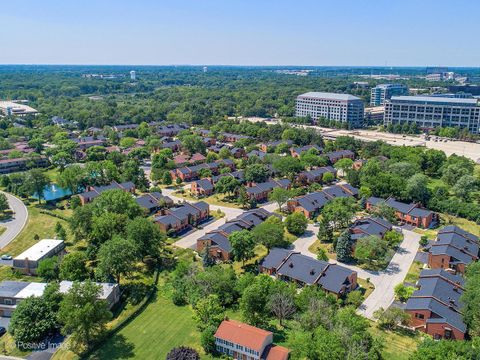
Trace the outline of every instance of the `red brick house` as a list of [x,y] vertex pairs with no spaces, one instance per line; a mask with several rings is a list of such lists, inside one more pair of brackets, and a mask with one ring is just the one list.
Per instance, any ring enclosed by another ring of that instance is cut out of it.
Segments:
[[461,301],[461,297],[464,292],[464,281],[462,277],[458,275],[454,275],[440,269],[424,270],[420,273],[420,278],[417,283],[417,289],[408,300],[405,307],[405,311],[410,315],[410,324],[414,329],[422,331],[430,335],[435,339],[446,339],[463,340],[467,331],[467,327],[463,321],[462,314],[463,305]]
[[353,160],[355,159],[355,155],[352,151],[348,150],[338,150],[340,151],[329,152],[331,153],[326,153],[325,156],[328,157],[329,161],[333,164],[334,164],[339,160],[344,158],[348,158]]
[[156,216],[153,221],[159,226],[160,230],[166,233],[172,232],[177,234],[192,227],[197,226],[210,217],[208,203],[202,201],[195,203],[188,203],[186,202],[177,207],[164,210],[162,215]]
[[318,153],[322,153],[324,149],[317,145],[305,145],[307,146],[299,147],[295,147],[290,149],[291,156],[294,157],[298,158],[300,157],[302,153],[307,152],[312,149],[318,150],[317,151]]
[[414,203],[408,204],[403,203],[396,200],[392,197],[385,200],[380,198],[372,197],[367,200],[366,207],[367,211],[372,211],[375,207],[384,202],[387,205],[393,208],[398,219],[402,223],[404,223],[418,227],[429,228],[438,222],[438,214],[429,210],[423,208],[418,204]]
[[87,186],[86,191],[77,195],[80,199],[81,204],[84,205],[92,201],[102,193],[108,190],[112,190],[117,189],[134,194],[135,192],[135,185],[131,182],[118,183],[114,180],[110,185],[102,186]]
[[195,180],[199,178],[199,174],[201,169],[207,169],[211,171],[213,175],[218,175],[221,167],[228,167],[232,172],[235,168],[235,165],[232,160],[228,159],[222,159],[211,163],[206,163],[192,166],[188,166],[175,169],[170,171],[173,181],[176,181],[177,178],[179,178],[183,181],[190,181]]
[[191,194],[197,197],[208,196],[212,195],[214,192],[214,186],[211,181],[210,179],[200,179],[202,180],[197,180],[192,182],[191,185],[191,191],[190,189]]
[[322,167],[299,173],[296,178],[296,182],[302,185],[308,185],[314,183],[321,183],[324,175],[327,173],[331,173],[335,178],[337,173],[336,169],[331,166],[325,166],[327,167]]
[[273,180],[266,182],[257,184],[246,188],[247,195],[250,200],[255,199],[256,202],[262,202],[267,200],[270,193],[274,188],[278,187],[286,189],[290,189],[291,183],[288,179],[281,179],[279,180]]
[[312,218],[318,215],[320,211],[328,202],[337,197],[358,197],[358,190],[348,184],[339,184],[324,189],[320,191],[313,192],[302,196],[295,197],[287,202],[287,207],[289,212],[301,212],[308,218]]
[[436,240],[431,243],[428,255],[428,264],[431,269],[444,269],[450,272],[464,274],[467,266],[471,263],[478,260],[479,250],[479,238],[476,236],[456,226],[449,226],[445,227],[438,232]]

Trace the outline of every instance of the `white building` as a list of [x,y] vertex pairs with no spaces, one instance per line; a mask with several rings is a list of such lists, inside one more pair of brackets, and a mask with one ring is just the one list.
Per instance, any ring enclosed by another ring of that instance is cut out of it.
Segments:
[[131,80],[136,80],[136,73],[133,69],[131,72],[130,70],[130,76]]
[[416,123],[419,128],[426,129],[432,129],[436,127],[455,127],[466,128],[472,133],[479,133],[480,113],[480,107],[477,99],[422,96],[398,96],[386,101],[385,108],[384,125],[391,125]]
[[352,128],[363,126],[364,105],[361,99],[352,95],[346,94],[329,93],[323,92],[309,92],[304,94],[299,95],[296,100],[296,116],[301,117],[310,116],[314,122],[317,122],[319,118],[323,118],[340,122],[347,123]]
[[38,265],[41,260],[55,256],[63,256],[65,253],[65,244],[63,240],[49,239],[43,239],[13,259],[13,268],[16,270],[26,274],[36,275]]
[[11,101],[0,101],[0,115],[9,116],[17,116],[34,115],[39,114],[37,110],[27,105]]

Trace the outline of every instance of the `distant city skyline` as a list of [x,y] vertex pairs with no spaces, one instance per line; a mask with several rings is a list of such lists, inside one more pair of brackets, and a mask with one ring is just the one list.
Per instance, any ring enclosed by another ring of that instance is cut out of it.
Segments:
[[139,0],[135,2],[119,0],[69,2],[54,0],[26,0],[21,2],[3,2],[0,14],[0,37],[1,41],[0,64],[157,65],[214,65],[303,66],[423,66],[476,67],[480,65],[480,49],[476,44],[476,36],[479,32],[478,14],[480,10],[480,2],[464,0],[453,1],[441,0],[404,0],[400,1],[378,0],[345,0],[341,2],[305,0],[189,0],[167,1]]

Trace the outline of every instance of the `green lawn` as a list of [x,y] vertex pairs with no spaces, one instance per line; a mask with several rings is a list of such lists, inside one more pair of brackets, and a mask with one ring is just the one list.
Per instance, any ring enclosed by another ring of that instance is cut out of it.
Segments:
[[318,240],[314,240],[316,241],[310,246],[308,250],[313,253],[317,255],[319,248],[323,248],[326,252],[329,259],[337,260],[336,259],[336,253],[335,253],[331,243],[323,243]]
[[418,261],[414,261],[411,265],[405,279],[406,282],[415,283],[419,278],[420,273],[423,268],[423,264],[422,263]]
[[373,322],[370,328],[370,331],[374,336],[383,338],[384,348],[382,353],[384,358],[390,360],[407,360],[416,349],[419,342],[421,341],[422,337],[420,333],[414,333],[404,330],[387,331],[379,329]]
[[157,297],[143,312],[120,331],[104,343],[104,345],[89,358],[94,359],[164,359],[169,351],[174,347],[182,345],[193,347],[203,354],[199,339],[199,333],[192,318],[192,311],[190,307],[186,306],[179,307],[174,305],[171,300],[166,298],[160,289],[157,295]]
[[375,287],[371,282],[367,282],[367,279],[357,278],[357,282],[360,287],[360,289],[358,290],[362,291],[362,292],[364,299],[368,298],[369,295],[374,291]]

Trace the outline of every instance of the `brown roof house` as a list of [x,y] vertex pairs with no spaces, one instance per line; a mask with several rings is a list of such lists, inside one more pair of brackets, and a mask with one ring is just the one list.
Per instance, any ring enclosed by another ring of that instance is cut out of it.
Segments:
[[235,320],[223,320],[214,335],[215,339],[216,350],[220,353],[231,358],[245,360],[287,360],[289,356],[289,349],[273,344],[273,333]]
[[196,203],[188,203],[186,202],[176,207],[164,210],[164,214],[155,217],[154,221],[159,227],[162,232],[169,233],[178,234],[185,230],[190,229],[198,225],[210,217],[209,210],[209,204],[205,202],[201,201]]

